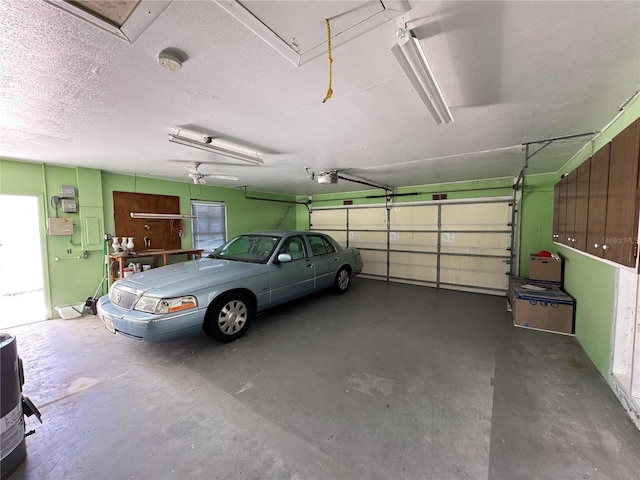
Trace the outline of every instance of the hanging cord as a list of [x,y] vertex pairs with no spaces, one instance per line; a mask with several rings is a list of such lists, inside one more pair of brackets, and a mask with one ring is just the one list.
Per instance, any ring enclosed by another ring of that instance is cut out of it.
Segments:
[[333,93],[332,86],[332,65],[333,61],[331,53],[331,33],[330,20],[326,18],[327,34],[328,61],[329,65],[329,76],[328,89],[325,97],[322,103],[324,103],[331,98]]

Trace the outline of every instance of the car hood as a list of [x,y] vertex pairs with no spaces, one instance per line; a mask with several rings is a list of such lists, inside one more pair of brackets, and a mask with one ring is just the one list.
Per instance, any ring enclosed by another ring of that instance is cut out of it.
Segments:
[[139,293],[151,293],[155,296],[174,296],[196,292],[202,289],[220,285],[256,275],[265,270],[265,265],[238,261],[204,258],[195,260],[173,264],[138,273],[117,281],[114,286],[137,291]]

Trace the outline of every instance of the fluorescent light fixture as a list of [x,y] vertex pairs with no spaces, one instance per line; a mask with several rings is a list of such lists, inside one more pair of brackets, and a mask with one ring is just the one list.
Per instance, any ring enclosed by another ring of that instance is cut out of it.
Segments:
[[218,154],[224,156],[251,163],[256,164],[263,164],[263,160],[258,157],[258,152],[254,151],[248,149],[224,140],[211,137],[203,137],[203,141],[196,140],[177,134],[169,133],[169,140],[170,142],[179,144]]
[[176,214],[158,213],[151,213],[131,212],[130,214],[131,218],[140,219],[147,219],[170,220],[193,219],[197,216],[193,215]]
[[437,124],[453,122],[453,118],[450,110],[444,98],[443,93],[438,84],[424,52],[418,40],[412,32],[401,28],[397,33],[398,43],[391,48],[392,52],[395,57],[436,122]]

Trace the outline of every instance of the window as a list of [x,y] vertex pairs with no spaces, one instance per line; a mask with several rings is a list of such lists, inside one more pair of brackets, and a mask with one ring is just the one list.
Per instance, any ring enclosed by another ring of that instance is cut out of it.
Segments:
[[335,252],[335,248],[323,237],[318,235],[308,235],[308,239],[311,245],[314,256],[317,256]]
[[293,260],[302,259],[308,257],[305,244],[303,237],[299,236],[295,236],[287,239],[284,243],[279,253],[286,253],[290,254]]
[[226,242],[226,208],[224,203],[199,201],[191,201],[192,213],[196,218],[192,220],[193,240],[193,248],[204,250],[203,254],[206,255]]

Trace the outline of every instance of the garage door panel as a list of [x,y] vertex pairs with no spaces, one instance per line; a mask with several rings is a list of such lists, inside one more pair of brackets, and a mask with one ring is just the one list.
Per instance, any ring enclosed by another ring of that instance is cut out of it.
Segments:
[[342,230],[346,229],[347,210],[343,209],[337,210],[313,210],[311,216],[313,230],[320,230],[324,229],[333,230]]
[[507,202],[502,203],[475,203],[452,205],[442,205],[441,222],[443,230],[451,229],[466,230],[488,230],[505,229],[511,220],[510,215],[510,206]]
[[508,256],[508,249],[510,246],[510,234],[506,233],[472,232],[443,232],[441,236],[441,251],[444,253],[460,253],[484,255],[497,255]]
[[396,278],[413,280],[436,283],[437,279],[437,256],[433,254],[405,253],[394,252],[390,252],[390,268],[389,275]]
[[421,205],[417,206],[397,206],[392,208],[390,212],[390,222],[394,229],[435,230],[438,226],[438,209],[437,205]]
[[363,269],[362,273],[365,275],[369,274],[370,275],[382,276],[386,277],[387,273],[387,256],[386,252],[361,250],[361,254],[363,262]]
[[402,250],[425,251],[435,252],[437,249],[437,244],[438,236],[436,232],[431,232],[427,233],[421,232],[390,232],[390,246],[391,250]]
[[365,229],[382,230],[386,231],[387,227],[387,212],[386,208],[356,208],[349,210],[349,226],[350,230],[360,230]]
[[387,231],[381,231],[379,232],[350,232],[349,245],[352,247],[361,248],[382,249],[387,250]]
[[[347,234],[346,230],[340,231],[330,230],[326,230],[313,228],[313,232],[324,233],[328,235],[337,241],[339,245],[346,249],[347,246]],[[351,246],[353,245],[348,245]]]
[[458,256],[452,256],[446,255],[441,257],[440,282],[448,284],[456,284],[468,286],[476,286],[480,289],[497,289],[503,293],[507,291],[508,274],[508,266],[505,261],[501,259]]

